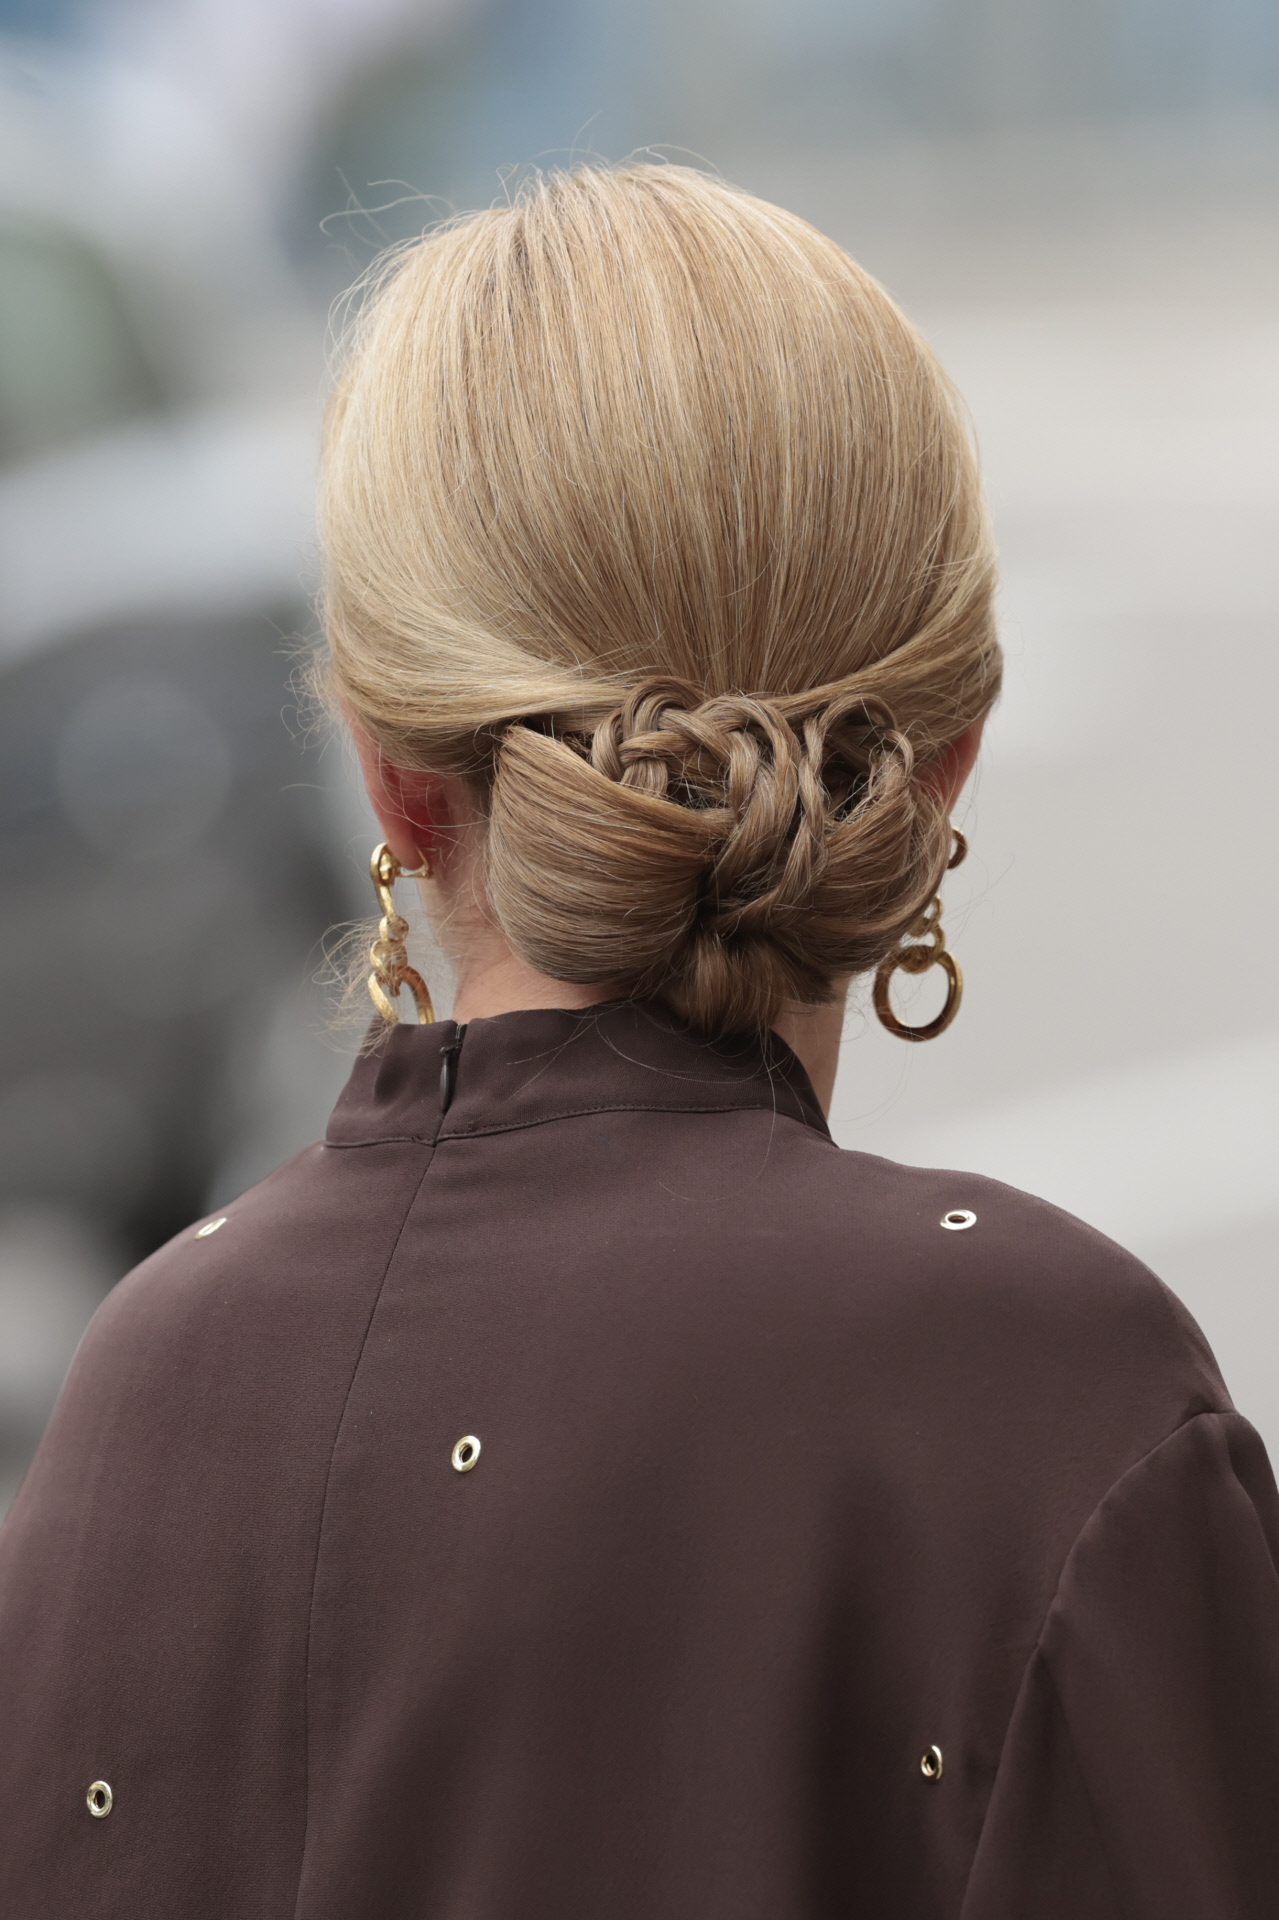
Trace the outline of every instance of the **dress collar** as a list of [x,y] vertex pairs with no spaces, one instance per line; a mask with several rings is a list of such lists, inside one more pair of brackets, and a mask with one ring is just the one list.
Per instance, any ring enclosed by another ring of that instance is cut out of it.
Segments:
[[624,1002],[573,1010],[521,1011],[473,1021],[461,1029],[453,1022],[395,1026],[359,1057],[330,1121],[326,1139],[336,1147],[393,1139],[425,1141],[500,1132],[582,1113],[615,1110],[706,1112],[764,1109],[803,1123],[829,1139],[826,1123],[803,1066],[781,1038],[738,1035],[716,1043],[690,1032],[657,1004]]

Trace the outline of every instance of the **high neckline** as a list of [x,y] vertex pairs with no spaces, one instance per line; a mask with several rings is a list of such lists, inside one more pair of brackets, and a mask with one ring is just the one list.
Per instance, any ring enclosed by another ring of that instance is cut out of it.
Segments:
[[[391,1139],[433,1141],[505,1131],[592,1111],[646,1110],[679,1112],[765,1109],[831,1137],[804,1067],[780,1036],[735,1035],[716,1043],[689,1031],[657,1004],[624,1002],[571,1010],[538,1009],[477,1019],[460,1028],[452,1021],[393,1027],[359,1058],[327,1128],[329,1145],[350,1146]],[[442,1099],[442,1074],[450,1055],[451,1098]]]

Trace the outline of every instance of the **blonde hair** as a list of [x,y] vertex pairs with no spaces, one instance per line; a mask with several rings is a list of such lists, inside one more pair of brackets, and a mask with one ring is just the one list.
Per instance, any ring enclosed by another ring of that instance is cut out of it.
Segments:
[[827,1002],[841,977],[870,969],[896,946],[935,890],[951,846],[944,806],[923,774],[993,703],[1001,671],[992,618],[993,558],[970,438],[956,396],[928,348],[884,291],[838,247],[799,219],[691,169],[638,164],[538,178],[515,200],[426,236],[392,261],[361,313],[328,415],[321,494],[330,672],[340,702],[394,766],[467,775],[488,810],[485,881],[489,908],[514,950],[545,975],[571,982],[627,981],[710,1033],[771,1024],[786,1005]]

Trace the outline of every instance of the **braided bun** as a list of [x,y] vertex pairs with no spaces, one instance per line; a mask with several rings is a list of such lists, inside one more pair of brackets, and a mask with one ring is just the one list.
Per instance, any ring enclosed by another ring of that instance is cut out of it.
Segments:
[[842,977],[875,967],[917,917],[947,862],[950,832],[926,770],[991,705],[999,685],[991,551],[967,429],[944,374],[889,297],[834,245],[791,216],[684,168],[642,166],[538,180],[519,200],[434,234],[403,255],[369,303],[331,409],[325,454],[326,611],[336,694],[394,765],[468,775],[488,806],[487,887],[492,911],[514,949],[542,973],[571,982],[631,982],[711,1033],[772,1023],[786,1005],[827,1001]]
[[[950,849],[944,814],[911,779],[913,749],[881,706],[848,690],[794,723],[765,697],[720,696],[700,701],[695,690],[666,680],[641,684],[597,727],[589,745],[514,727],[503,738],[491,803],[488,868],[491,905],[511,944],[545,974],[567,980],[627,979],[662,997],[698,1027],[714,1032],[766,1024],[787,1004],[819,1004],[831,998],[832,982],[874,966],[901,937],[932,894]],[[585,869],[581,852],[587,844],[600,855]]]

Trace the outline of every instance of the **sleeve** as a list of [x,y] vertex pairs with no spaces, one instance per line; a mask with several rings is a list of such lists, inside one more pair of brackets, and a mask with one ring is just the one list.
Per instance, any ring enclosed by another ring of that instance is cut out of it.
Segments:
[[1193,1417],[1123,1476],[1092,1515],[1072,1550],[1014,1710],[962,1910],[962,1920],[1274,1920],[1279,1904],[1279,1499],[1261,1440],[1241,1417],[1227,1411]]

